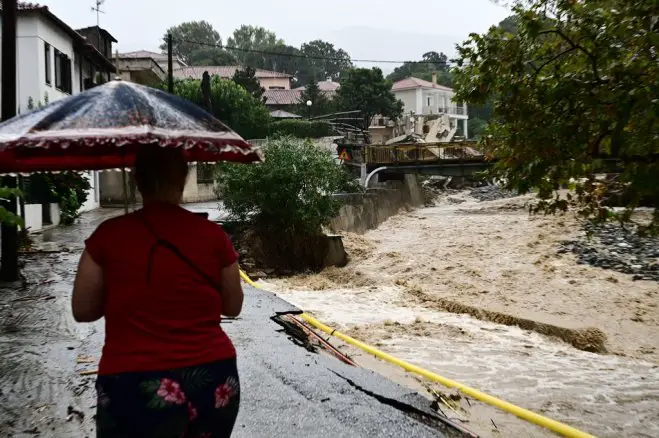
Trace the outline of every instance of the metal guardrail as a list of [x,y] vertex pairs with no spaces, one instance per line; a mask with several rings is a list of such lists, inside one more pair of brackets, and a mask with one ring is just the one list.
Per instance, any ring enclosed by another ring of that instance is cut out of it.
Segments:
[[395,164],[428,163],[443,161],[484,160],[484,154],[478,150],[476,142],[462,142],[458,143],[434,143],[383,145],[368,145],[365,149],[365,162],[369,164]]

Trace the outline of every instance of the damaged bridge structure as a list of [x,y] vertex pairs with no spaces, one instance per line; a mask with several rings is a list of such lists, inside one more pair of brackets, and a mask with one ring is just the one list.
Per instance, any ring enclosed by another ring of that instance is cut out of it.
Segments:
[[432,143],[418,142],[381,145],[361,144],[338,144],[337,149],[338,155],[345,165],[352,167],[360,177],[361,184],[366,188],[381,175],[388,177],[397,174],[412,173],[430,175],[437,175],[449,177],[468,177],[488,169],[493,163],[479,149],[476,141],[461,141],[459,142],[442,142]]

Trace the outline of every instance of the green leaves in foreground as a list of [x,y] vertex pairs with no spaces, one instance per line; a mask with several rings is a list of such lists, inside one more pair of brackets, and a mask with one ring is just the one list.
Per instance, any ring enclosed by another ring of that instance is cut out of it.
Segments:
[[[659,64],[657,52],[659,29],[656,2],[644,0],[603,0],[581,1],[557,0],[523,0],[514,5],[516,31],[512,33],[499,26],[482,35],[473,34],[459,49],[458,67],[454,73],[457,100],[478,104],[495,101],[493,118],[486,131],[485,147],[497,162],[495,171],[510,187],[525,192],[538,189],[540,198],[547,201],[539,207],[549,212],[575,206],[585,216],[604,220],[613,215],[608,205],[624,205],[628,212],[615,215],[622,220],[630,219],[629,212],[639,205],[655,206],[654,227],[659,226],[659,136]],[[571,187],[577,188],[571,200],[556,196],[556,189]]]
[[[14,225],[22,225],[23,223],[22,219],[18,216],[6,210],[4,207],[0,206],[0,223],[6,223]],[[5,201],[13,197],[21,197],[21,190],[4,187],[0,187],[0,201]]]

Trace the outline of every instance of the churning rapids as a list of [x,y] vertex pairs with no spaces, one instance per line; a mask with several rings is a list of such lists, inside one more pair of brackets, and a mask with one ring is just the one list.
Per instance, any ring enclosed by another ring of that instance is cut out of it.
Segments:
[[[579,256],[563,250],[565,241],[588,243],[583,227],[574,217],[530,217],[524,207],[529,198],[521,197],[480,201],[463,192],[443,196],[435,206],[397,215],[363,236],[347,235],[344,239],[352,260],[346,268],[331,268],[319,274],[268,281],[268,286],[290,302],[345,330],[349,334],[398,357],[601,437],[659,437],[659,281],[639,280],[630,274],[579,262]],[[501,430],[504,436],[550,436],[539,429],[529,434],[515,418]],[[659,242],[647,241],[646,266],[657,266]],[[621,237],[612,239],[621,245],[629,245]],[[531,330],[523,330],[516,325],[521,322]]]

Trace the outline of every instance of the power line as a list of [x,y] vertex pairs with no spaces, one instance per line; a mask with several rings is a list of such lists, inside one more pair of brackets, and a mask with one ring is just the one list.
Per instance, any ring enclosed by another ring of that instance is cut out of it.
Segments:
[[415,61],[382,60],[364,59],[359,59],[334,57],[318,56],[293,53],[286,53],[273,51],[250,49],[236,47],[184,39],[175,38],[174,42],[181,42],[222,49],[230,51],[236,51],[274,56],[278,56],[295,58],[334,61],[346,61],[366,63],[391,64],[403,64],[410,63],[423,64],[444,65],[449,66],[455,64],[448,61],[423,61],[425,60]]

